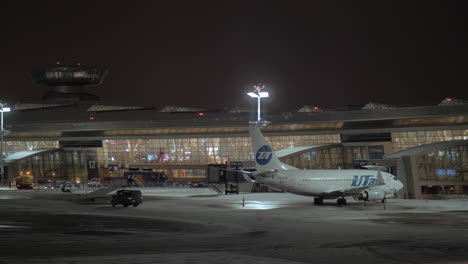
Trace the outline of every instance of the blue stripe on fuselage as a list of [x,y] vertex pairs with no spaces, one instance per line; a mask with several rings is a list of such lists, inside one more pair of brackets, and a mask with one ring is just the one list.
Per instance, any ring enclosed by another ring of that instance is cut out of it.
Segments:
[[377,176],[371,175],[360,175],[362,176],[355,175],[353,178],[351,185],[352,186],[373,186],[378,184],[378,181]]

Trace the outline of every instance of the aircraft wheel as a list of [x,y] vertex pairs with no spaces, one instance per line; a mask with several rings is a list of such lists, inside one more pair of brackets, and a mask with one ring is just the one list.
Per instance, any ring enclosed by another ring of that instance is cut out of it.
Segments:
[[115,207],[116,204],[114,203],[112,203],[112,207]]
[[314,204],[317,205],[323,205],[323,199],[319,197],[315,198],[314,199]]
[[337,201],[337,205],[341,206],[342,205],[346,205],[347,203],[346,199],[342,198],[339,198]]
[[136,207],[140,204],[133,204],[133,207]]
[[122,206],[127,207],[128,207],[128,204],[125,204]]

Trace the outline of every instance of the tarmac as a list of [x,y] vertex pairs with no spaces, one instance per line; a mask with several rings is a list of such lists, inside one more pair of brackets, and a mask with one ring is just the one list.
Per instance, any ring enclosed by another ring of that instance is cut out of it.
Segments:
[[313,206],[313,198],[286,193],[248,193],[219,195],[206,188],[159,188],[149,189],[143,188],[144,203],[138,207],[111,207],[109,197],[103,197],[92,202],[76,199],[81,193],[63,193],[59,191],[13,190],[0,190],[0,232],[3,238],[0,242],[0,263],[208,263],[388,263],[468,263],[468,243],[466,237],[468,229],[468,199],[444,200],[406,200],[390,199],[387,204],[348,200],[348,206],[337,206],[335,200],[326,200],[323,206]]

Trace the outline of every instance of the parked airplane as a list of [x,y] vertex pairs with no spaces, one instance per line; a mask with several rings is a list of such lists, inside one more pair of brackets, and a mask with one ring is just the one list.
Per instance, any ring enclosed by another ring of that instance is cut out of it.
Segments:
[[256,171],[250,174],[245,175],[255,181],[276,189],[296,194],[310,196],[314,196],[314,204],[319,205],[323,205],[323,199],[337,199],[337,205],[345,205],[346,201],[344,197],[352,195],[357,200],[372,201],[376,201],[380,200],[384,203],[386,198],[393,197],[396,192],[403,188],[403,184],[392,174],[384,172],[372,170],[344,169],[303,170],[286,164],[280,161],[256,125],[251,125],[250,130],[253,152],[255,153]]

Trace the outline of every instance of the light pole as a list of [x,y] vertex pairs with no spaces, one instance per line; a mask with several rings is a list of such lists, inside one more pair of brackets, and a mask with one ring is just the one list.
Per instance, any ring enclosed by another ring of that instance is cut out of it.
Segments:
[[269,97],[269,93],[267,92],[262,92],[260,91],[266,87],[264,85],[260,86],[254,86],[254,92],[250,92],[246,94],[253,98],[257,98],[257,120],[259,123],[261,119],[260,114],[261,110],[260,108],[261,102],[260,102],[262,97],[263,98]]
[[0,134],[1,139],[0,148],[0,174],[1,178],[0,179],[1,183],[4,183],[4,166],[3,147],[3,139],[4,135],[8,132],[5,130],[4,131],[4,126],[3,113],[6,112],[10,112],[10,108],[4,106],[7,105],[2,102],[0,102],[1,123],[0,129],[1,127]]

